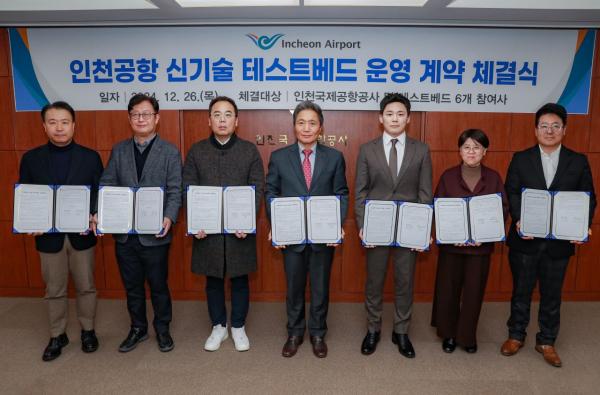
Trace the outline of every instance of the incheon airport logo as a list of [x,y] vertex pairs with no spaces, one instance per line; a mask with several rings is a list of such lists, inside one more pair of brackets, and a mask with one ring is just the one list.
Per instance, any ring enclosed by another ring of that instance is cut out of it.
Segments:
[[279,39],[285,35],[280,33],[274,35],[270,37],[265,35],[261,36],[257,36],[256,34],[246,34],[246,36],[252,40],[256,46],[264,50],[268,50],[268,49],[272,48]]

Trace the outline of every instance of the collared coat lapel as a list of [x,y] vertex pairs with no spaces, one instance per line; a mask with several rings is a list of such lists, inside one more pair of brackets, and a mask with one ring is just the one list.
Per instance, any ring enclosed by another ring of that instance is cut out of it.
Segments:
[[395,189],[398,185],[400,181],[405,174],[413,159],[415,154],[414,141],[406,136],[405,143],[403,159],[401,165],[397,179],[393,189]]
[[315,166],[312,177],[311,182],[311,189],[313,189],[313,186],[317,184],[318,179],[321,174],[326,162],[326,151],[323,150],[317,142],[315,150]]
[[[545,178],[542,164],[541,159],[541,154],[539,148],[539,146],[535,146],[531,152],[530,159],[532,167],[536,176],[543,187],[542,189],[546,189],[546,182]],[[560,166],[560,159],[559,164]]]
[[[153,174],[155,167],[160,165],[161,162],[157,159],[163,155],[161,153],[162,149],[162,145],[158,135],[156,135],[155,140],[150,148],[150,152],[149,152],[145,162],[144,167],[142,171],[141,178],[137,181],[141,184],[147,174]],[[138,149],[135,146],[134,149]],[[136,170],[136,176],[137,174],[137,168]],[[135,164],[135,158],[134,161]]]
[[378,164],[381,169],[381,173],[386,174],[390,185],[393,185],[393,181],[386,158],[385,148],[383,144],[383,136],[372,142],[372,152]]
[[553,190],[557,189],[557,183],[560,182],[562,176],[566,169],[567,169],[572,157],[571,153],[564,147],[562,147],[559,156],[559,160],[556,172],[549,189]]

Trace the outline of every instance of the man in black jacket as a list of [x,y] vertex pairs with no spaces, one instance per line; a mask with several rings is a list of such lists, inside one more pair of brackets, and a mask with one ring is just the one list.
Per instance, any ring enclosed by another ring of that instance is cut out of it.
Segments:
[[528,237],[520,235],[521,190],[527,188],[555,191],[581,191],[590,193],[590,225],[596,204],[592,175],[587,157],[561,145],[566,132],[567,112],[563,106],[550,102],[538,110],[535,118],[537,145],[526,150],[515,153],[509,166],[505,184],[512,221],[507,241],[509,249],[509,261],[513,279],[513,286],[510,317],[507,323],[508,327],[509,337],[501,347],[501,353],[506,356],[514,355],[523,346],[530,317],[531,297],[537,281],[539,283],[540,299],[538,320],[540,330],[536,336],[536,349],[551,366],[560,367],[561,361],[554,347],[560,324],[561,292],[568,263],[575,250],[574,245],[581,242]]
[[[67,233],[35,234],[36,248],[40,254],[41,268],[46,287],[45,298],[48,304],[51,339],[42,356],[43,361],[50,361],[60,356],[62,348],[69,343],[66,333],[68,306],[67,292],[68,276],[70,271],[76,290],[77,315],[81,326],[82,351],[89,353],[98,349],[98,342],[94,329],[96,306],[96,292],[94,276],[94,260],[96,237],[87,231],[85,234]],[[48,143],[26,152],[21,160],[19,183],[26,184],[59,185],[89,185],[91,189],[91,208],[95,207],[99,179],[103,169],[101,159],[97,152],[77,144],[73,140],[75,129],[75,114],[73,109],[68,103],[59,101],[44,106],[41,112],[44,130],[48,138]]]

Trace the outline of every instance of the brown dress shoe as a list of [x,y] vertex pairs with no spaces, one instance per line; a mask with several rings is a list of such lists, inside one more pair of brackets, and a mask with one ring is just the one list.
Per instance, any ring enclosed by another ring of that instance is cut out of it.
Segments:
[[522,346],[523,348],[524,342],[514,339],[508,338],[503,344],[501,348],[501,354],[505,356],[511,356],[517,353]]
[[296,353],[299,347],[303,342],[303,337],[301,336],[289,336],[286,342],[283,347],[282,352],[282,356],[285,357],[293,357]]
[[551,365],[555,367],[561,367],[562,363],[560,358],[556,351],[555,347],[551,345],[536,345],[535,350],[543,354],[544,360]]
[[315,336],[311,336],[310,339],[312,346],[314,355],[319,358],[325,358],[327,355],[328,349],[323,337]]

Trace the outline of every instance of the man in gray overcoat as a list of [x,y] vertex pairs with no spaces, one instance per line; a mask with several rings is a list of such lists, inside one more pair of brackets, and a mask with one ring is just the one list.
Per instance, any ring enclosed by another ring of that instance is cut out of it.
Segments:
[[[245,331],[245,323],[249,306],[249,273],[256,271],[257,264],[255,235],[238,232],[234,234],[215,234],[207,235],[203,230],[194,235],[192,257],[192,273],[206,276],[206,291],[208,308],[213,327],[212,332],[205,344],[205,351],[216,351],[228,336],[224,284],[226,275],[231,279],[231,332],[236,350],[245,351],[249,349],[249,341]],[[235,131],[238,125],[238,109],[234,101],[227,97],[217,97],[209,104],[209,118],[208,123],[212,133],[209,138],[195,143],[190,149],[186,158],[183,173],[183,185],[214,186],[255,186],[255,200],[257,213],[264,186],[264,172],[262,160],[255,145],[236,136]]]

